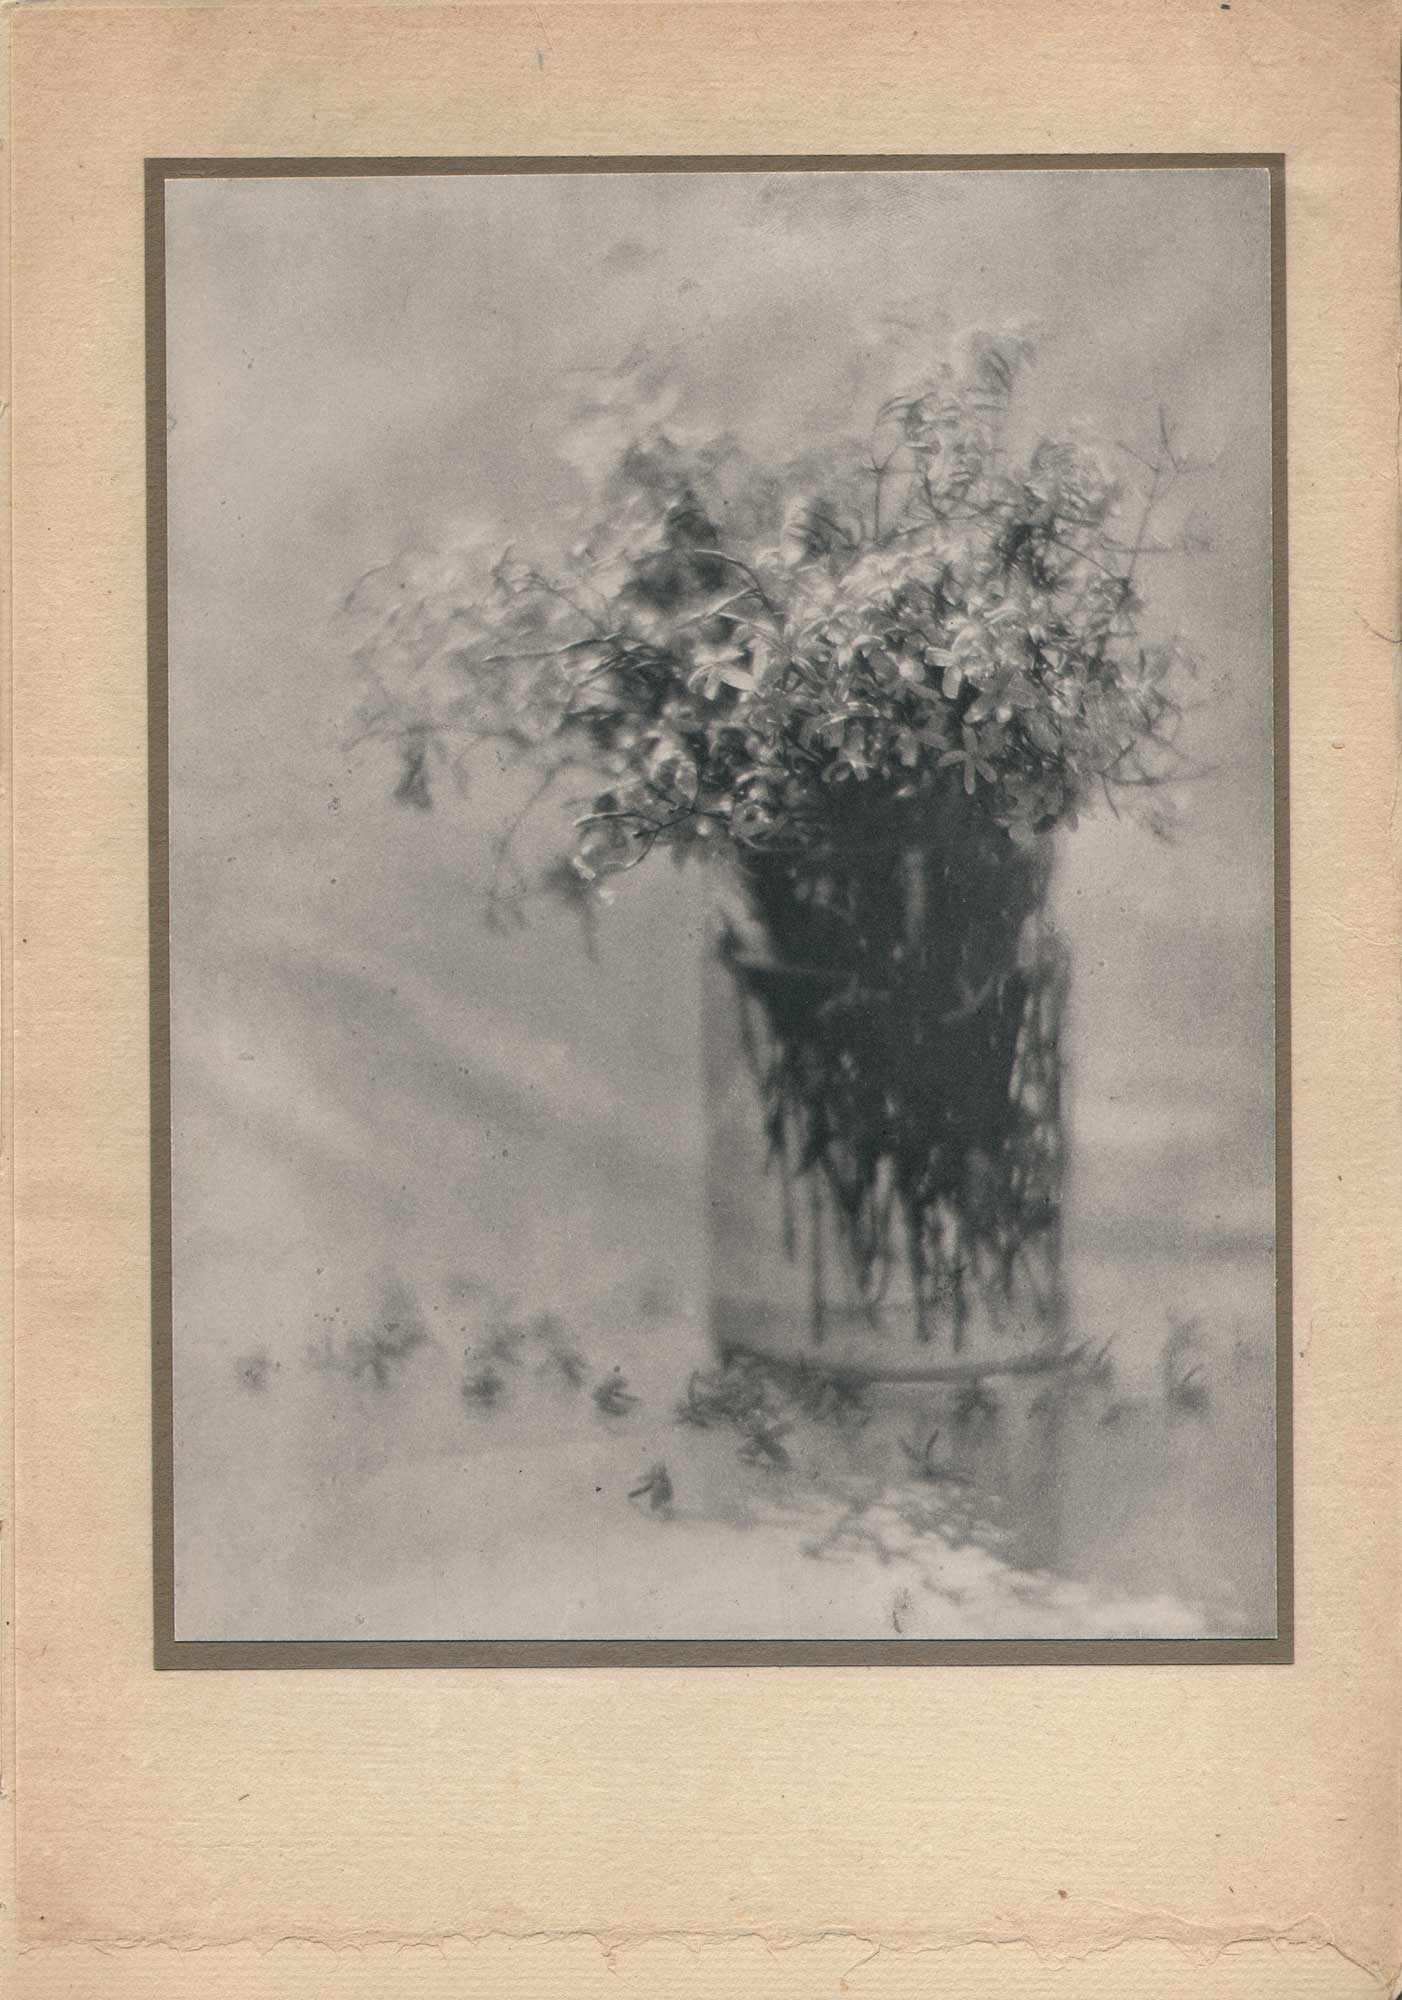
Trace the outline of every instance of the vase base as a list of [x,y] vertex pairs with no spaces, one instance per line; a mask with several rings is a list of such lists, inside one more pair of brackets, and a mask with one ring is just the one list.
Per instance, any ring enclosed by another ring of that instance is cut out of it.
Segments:
[[793,1314],[760,1303],[714,1299],[711,1312],[712,1337],[723,1360],[746,1356],[781,1367],[816,1370],[834,1379],[875,1383],[968,1382],[988,1375],[1034,1375],[1070,1365],[1084,1351],[1084,1343],[1070,1343],[1063,1337],[1048,1339],[1044,1327],[1034,1330],[1042,1336],[1038,1345],[1023,1344],[954,1355],[932,1343],[912,1353],[912,1343],[885,1318],[874,1329],[863,1319],[854,1327],[855,1314],[844,1314],[816,1341],[810,1331],[795,1327]]

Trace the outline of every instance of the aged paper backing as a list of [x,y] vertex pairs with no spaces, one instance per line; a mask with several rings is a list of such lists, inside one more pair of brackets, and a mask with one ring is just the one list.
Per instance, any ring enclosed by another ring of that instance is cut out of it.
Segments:
[[[27,1995],[512,1993],[901,1992],[1346,1996],[1387,1992],[1399,1961],[1395,1200],[1398,1168],[1397,917],[1391,865],[1395,784],[1398,34],[1390,7],[1181,1],[1027,10],[990,0],[965,8],[736,5],[572,8],[20,8],[11,13],[13,171],[15,1004],[17,1538],[6,1792],[18,1835],[17,1990]],[[1285,155],[1289,324],[1294,1252],[1295,1664],[1269,1666],[160,1674],[151,1665],[150,1566],[143,160],[205,155],[1226,153]]]

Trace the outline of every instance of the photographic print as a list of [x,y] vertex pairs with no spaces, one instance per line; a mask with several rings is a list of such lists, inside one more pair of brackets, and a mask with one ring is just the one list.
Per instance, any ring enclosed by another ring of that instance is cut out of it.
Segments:
[[168,162],[151,166],[158,1596],[167,1663],[256,1663],[249,1647],[355,1663],[357,1647],[520,1662],[535,1645],[713,1648],[710,1657],[952,1659],[971,1646],[1202,1646],[1204,1659],[1281,1643],[1288,1280],[1277,724],[1283,701],[1276,170],[1262,162]]

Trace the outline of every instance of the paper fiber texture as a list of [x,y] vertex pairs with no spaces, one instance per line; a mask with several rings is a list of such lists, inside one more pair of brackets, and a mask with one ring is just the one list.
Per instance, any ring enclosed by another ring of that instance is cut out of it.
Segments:
[[[14,968],[12,1117],[16,1222],[13,1736],[5,1789],[17,1832],[16,1991],[27,1995],[534,1992],[753,1992],[1382,1995],[1398,1971],[1397,1395],[1398,943],[1394,865],[1397,603],[1397,19],[1385,6],[1159,4],[1119,7],[737,5],[573,8],[19,8],[12,11]],[[1295,1661],[1290,1665],[155,1673],[151,1641],[144,163],[147,158],[626,155],[1281,155],[1285,159],[1289,481]]]

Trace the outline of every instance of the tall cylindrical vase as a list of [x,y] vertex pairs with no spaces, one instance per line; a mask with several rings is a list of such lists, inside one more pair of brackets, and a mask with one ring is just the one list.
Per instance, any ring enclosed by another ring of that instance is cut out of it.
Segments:
[[1051,847],[1021,848],[955,800],[941,811],[874,825],[860,822],[810,854],[747,859],[717,888],[704,994],[713,1329],[719,1348],[800,1357],[895,1357],[907,1350],[994,1355],[1057,1340],[1064,1315],[1059,1226],[1062,1160],[1060,1027],[1066,987],[1065,962],[1047,913]]

